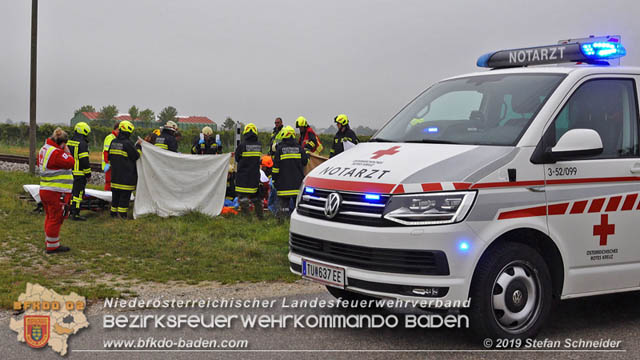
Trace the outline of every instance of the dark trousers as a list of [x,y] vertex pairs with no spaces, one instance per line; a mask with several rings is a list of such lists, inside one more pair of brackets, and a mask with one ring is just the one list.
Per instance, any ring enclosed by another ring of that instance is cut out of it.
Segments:
[[123,218],[127,218],[127,214],[131,193],[133,191],[127,190],[114,189],[113,186],[111,190],[112,194],[111,211],[111,216],[115,217],[119,215],[119,216]]
[[71,211],[72,213],[77,214],[79,213],[82,200],[85,191],[87,180],[85,176],[75,176],[74,174],[73,178],[74,178],[72,190]]
[[295,196],[278,196],[279,205],[277,215],[280,218],[289,217],[293,208],[295,205]]
[[247,194],[239,193],[238,200],[241,212],[245,215],[249,215],[249,202],[253,203],[256,216],[259,218],[263,218],[263,209],[262,197],[259,192],[255,194]]

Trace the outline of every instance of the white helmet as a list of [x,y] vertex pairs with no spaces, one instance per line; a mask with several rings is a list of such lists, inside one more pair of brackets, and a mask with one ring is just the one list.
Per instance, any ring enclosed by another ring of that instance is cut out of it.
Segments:
[[167,121],[167,122],[164,126],[165,129],[170,129],[177,132],[178,128],[177,124],[173,121]]

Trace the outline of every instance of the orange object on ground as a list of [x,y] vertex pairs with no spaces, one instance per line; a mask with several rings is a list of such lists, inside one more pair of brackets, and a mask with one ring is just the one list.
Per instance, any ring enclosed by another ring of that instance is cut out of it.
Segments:
[[229,214],[236,215],[238,214],[238,211],[233,207],[223,207],[221,213],[223,215]]

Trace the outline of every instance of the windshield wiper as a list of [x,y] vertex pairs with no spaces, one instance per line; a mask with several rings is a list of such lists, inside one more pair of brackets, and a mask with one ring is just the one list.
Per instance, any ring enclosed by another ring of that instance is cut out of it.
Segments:
[[373,138],[375,139],[370,139],[369,142],[398,142],[398,141],[386,139],[380,138]]
[[456,142],[444,140],[430,139],[422,139],[420,140],[413,140],[403,141],[406,143],[424,143],[443,144],[459,144]]

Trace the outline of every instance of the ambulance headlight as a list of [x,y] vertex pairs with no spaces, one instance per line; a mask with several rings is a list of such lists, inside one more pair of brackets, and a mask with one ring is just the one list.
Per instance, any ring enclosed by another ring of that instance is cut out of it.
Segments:
[[384,218],[405,225],[440,225],[461,222],[466,217],[474,202],[476,195],[476,191],[464,191],[460,192],[448,192],[419,194],[397,195],[392,196],[385,207]]
[[309,194],[313,194],[313,193],[315,189],[310,187],[305,187],[304,180],[305,179],[303,179],[299,192],[296,198],[296,202],[295,205],[297,209],[297,207],[302,197],[305,193]]

